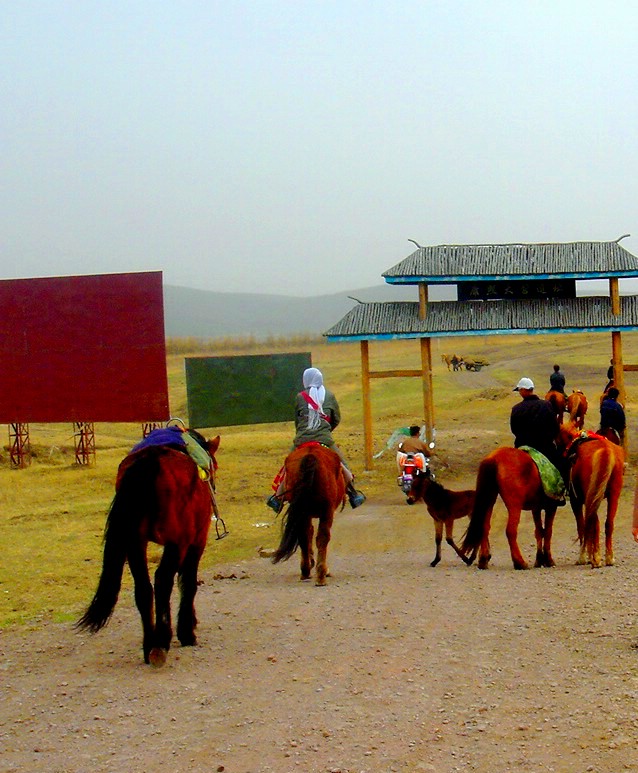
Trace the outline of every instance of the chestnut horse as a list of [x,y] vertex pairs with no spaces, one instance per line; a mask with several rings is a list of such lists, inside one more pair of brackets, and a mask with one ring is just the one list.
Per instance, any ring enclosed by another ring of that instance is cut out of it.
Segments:
[[600,551],[600,525],[598,511],[603,499],[607,499],[607,511],[605,525],[605,565],[614,565],[613,542],[613,529],[624,478],[624,451],[620,446],[594,433],[583,433],[570,422],[560,427],[559,444],[564,449],[571,464],[570,487],[570,503],[576,519],[578,536],[581,548],[577,564],[590,564],[594,568],[600,568],[603,562]]
[[570,416],[570,420],[577,428],[582,430],[584,426],[584,421],[588,408],[588,402],[586,397],[581,390],[575,390],[567,397],[567,410]]
[[545,400],[551,404],[557,417],[558,423],[562,425],[567,403],[567,399],[564,393],[556,390],[550,390],[545,396]]
[[335,510],[340,506],[342,510],[345,502],[345,482],[343,477],[340,457],[336,452],[316,442],[309,442],[301,445],[290,453],[285,460],[286,489],[285,496],[288,506],[283,518],[281,542],[272,559],[273,563],[289,559],[299,547],[301,552],[301,580],[308,580],[315,563],[313,545],[314,532],[313,519],[318,519],[316,539],[317,556],[316,571],[316,585],[324,587],[329,571],[327,564],[327,552]]
[[419,471],[414,477],[411,489],[407,494],[407,502],[411,505],[422,499],[435,525],[435,541],[436,551],[435,556],[430,566],[434,567],[441,561],[441,548],[443,530],[445,526],[446,541],[465,563],[470,563],[470,559],[463,554],[453,539],[454,520],[470,515],[475,499],[475,490],[453,491],[445,488],[439,483],[433,480],[428,468],[425,472]]
[[[477,475],[475,503],[471,513],[469,526],[460,548],[463,555],[470,557],[470,564],[479,553],[478,568],[487,569],[491,557],[489,539],[492,513],[497,497],[501,496],[508,513],[506,533],[515,569],[527,569],[528,565],[520,551],[517,540],[517,532],[522,510],[531,510],[534,518],[537,549],[535,567],[551,567],[555,565],[551,552],[551,542],[554,518],[559,503],[545,496],[538,468],[529,454],[517,448],[499,447],[481,461]],[[545,513],[544,524],[542,516],[543,509]]]
[[[216,464],[214,455],[219,445],[219,437],[207,441],[191,429],[191,433],[205,447],[212,460],[208,480],[203,479],[198,466],[186,452],[173,447],[151,445],[128,455],[119,465],[116,482],[116,493],[109,511],[105,530],[102,572],[94,599],[75,626],[96,633],[109,622],[119,596],[124,566],[127,561],[134,581],[136,604],[142,620],[144,661],[155,666],[164,665],[173,634],[171,617],[170,598],[176,573],[181,594],[177,625],[177,636],[182,646],[196,645],[195,629],[197,622],[194,605],[197,586],[198,564],[205,548],[214,508],[213,486]],[[165,546],[154,578],[154,590],[149,577],[147,550],[149,541]]]

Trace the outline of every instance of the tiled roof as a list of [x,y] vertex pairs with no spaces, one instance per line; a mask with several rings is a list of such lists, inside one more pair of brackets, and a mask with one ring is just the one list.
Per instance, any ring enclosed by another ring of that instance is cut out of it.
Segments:
[[428,303],[426,319],[419,319],[419,302],[378,302],[358,304],[337,323],[324,333],[328,340],[350,340],[437,337],[453,335],[468,335],[557,333],[591,331],[602,332],[617,330],[638,330],[638,296],[624,296],[620,298],[621,313],[616,316],[611,313],[611,299],[606,296],[594,296],[549,302],[540,300],[515,301],[509,300],[460,303],[452,300]]
[[487,279],[552,277],[557,278],[603,278],[613,276],[638,276],[638,258],[614,242],[583,242],[532,244],[444,245],[421,247],[382,274],[388,283],[407,283],[420,282],[440,283],[479,278]]

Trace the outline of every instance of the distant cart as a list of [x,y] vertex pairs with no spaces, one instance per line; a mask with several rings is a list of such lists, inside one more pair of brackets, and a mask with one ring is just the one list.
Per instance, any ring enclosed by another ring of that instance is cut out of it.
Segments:
[[464,362],[466,370],[478,372],[484,367],[490,364],[486,359],[476,359],[464,357]]

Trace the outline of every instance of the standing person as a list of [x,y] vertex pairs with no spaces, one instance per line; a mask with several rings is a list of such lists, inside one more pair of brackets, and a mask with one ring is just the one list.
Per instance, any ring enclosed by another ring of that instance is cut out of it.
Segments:
[[538,397],[534,392],[534,383],[530,378],[522,377],[513,391],[518,391],[522,399],[519,403],[513,406],[510,418],[510,427],[515,439],[515,447],[527,445],[535,449],[548,458],[550,462],[562,472],[562,461],[556,446],[559,427],[554,410],[549,402]]
[[566,380],[564,374],[560,370],[560,366],[557,364],[553,364],[553,371],[549,378],[550,382],[550,390],[556,391],[565,394],[565,386]]
[[[342,470],[346,484],[346,491],[351,507],[356,508],[365,502],[365,495],[353,487],[354,477],[332,436],[332,431],[340,424],[341,417],[338,403],[333,393],[324,387],[322,373],[316,368],[309,368],[304,371],[302,379],[304,389],[297,394],[295,404],[295,424],[296,432],[293,442],[293,449],[307,442],[317,442],[335,451],[341,459]],[[276,491],[265,503],[276,512],[280,512],[283,507],[283,494],[285,490],[285,477],[278,476]]]
[[620,391],[615,387],[610,387],[607,392],[601,404],[600,409],[601,420],[600,421],[600,430],[610,428],[614,429],[618,434],[622,445],[624,441],[624,436],[626,425],[626,419],[623,407],[617,400]]

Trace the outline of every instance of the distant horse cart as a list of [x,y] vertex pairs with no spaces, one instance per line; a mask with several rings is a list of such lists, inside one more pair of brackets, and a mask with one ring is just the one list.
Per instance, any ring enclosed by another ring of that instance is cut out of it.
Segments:
[[488,360],[484,359],[478,359],[465,357],[464,362],[466,370],[471,371],[478,372],[484,367],[490,364]]

